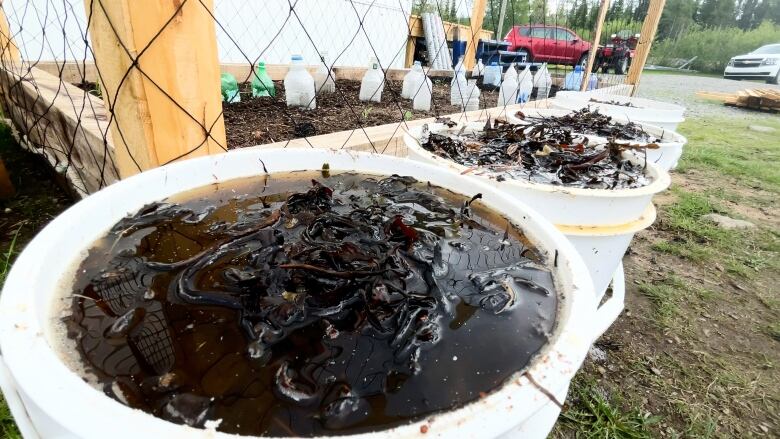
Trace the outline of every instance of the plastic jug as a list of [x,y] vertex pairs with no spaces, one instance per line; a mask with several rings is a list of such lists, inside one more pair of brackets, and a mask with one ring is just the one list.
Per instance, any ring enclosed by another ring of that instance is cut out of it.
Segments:
[[[369,69],[367,70],[362,79],[359,95],[360,101],[381,102],[381,95],[385,84],[384,75],[379,68],[379,64],[376,58],[372,58]],[[415,86],[415,93],[417,88],[420,88]]]
[[466,94],[467,82],[465,73],[465,69],[463,65],[463,59],[462,56],[456,67],[454,72],[454,76],[451,82],[451,87],[450,91],[451,97],[451,105],[458,105],[462,106]]
[[232,74],[228,73],[221,73],[221,87],[222,101],[224,102],[233,103],[240,102],[240,95],[237,80]]
[[302,56],[298,55],[292,55],[292,64],[289,71],[285,77],[284,82],[287,106],[292,107],[298,107],[312,109],[316,108],[316,104],[314,78],[309,73],[304,65]]
[[484,75],[485,66],[480,58],[477,63],[474,66],[471,72],[471,77],[473,78],[477,78]]
[[477,85],[477,80],[473,79],[468,81],[466,92],[462,106],[464,111],[474,111],[479,110],[480,96],[481,92]]
[[260,62],[257,67],[251,83],[252,93],[253,97],[264,97],[275,96],[275,86],[267,72],[264,62]]
[[598,86],[598,78],[596,74],[595,73],[591,73],[589,77],[587,90],[595,90]]
[[505,72],[501,83],[497,105],[500,106],[512,105],[517,102],[518,94],[518,75],[513,63],[511,64]]
[[315,91],[319,94],[335,93],[335,84],[334,75],[332,72],[328,63],[327,52],[323,51],[320,57],[321,61],[314,76],[315,84]]
[[576,65],[573,72],[566,74],[564,84],[564,89],[567,90],[579,91],[581,86],[583,73],[581,65]]
[[496,62],[491,62],[491,64],[485,68],[483,82],[483,86],[491,88],[494,88],[499,86],[501,82],[502,67]]
[[450,91],[451,97],[451,105],[463,106],[465,101],[468,97],[467,89],[468,85],[465,75],[456,75],[451,82],[451,87]]
[[534,77],[534,82],[533,84],[537,89],[536,99],[545,99],[549,97],[550,90],[552,85],[552,80],[551,76],[547,67],[547,63],[544,63],[539,69]]
[[417,90],[413,101],[413,109],[417,111],[429,111],[431,107],[432,89],[432,81],[426,75],[421,83],[420,82],[419,90]]
[[519,83],[518,89],[517,102],[522,103],[528,102],[530,98],[533,88],[533,80],[532,75],[530,71],[530,67],[526,66],[519,74],[518,84]]
[[411,70],[405,75],[403,80],[401,97],[405,99],[413,99],[413,92],[418,89],[420,80],[425,76],[423,72],[421,64],[419,61],[415,61],[413,66]]

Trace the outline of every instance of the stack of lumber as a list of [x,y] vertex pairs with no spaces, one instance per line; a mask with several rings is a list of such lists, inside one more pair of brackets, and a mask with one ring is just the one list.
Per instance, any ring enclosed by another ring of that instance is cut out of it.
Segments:
[[731,93],[700,91],[695,94],[700,97],[722,101],[725,105],[767,111],[780,112],[780,90],[772,88],[766,88],[762,89],[747,89]]

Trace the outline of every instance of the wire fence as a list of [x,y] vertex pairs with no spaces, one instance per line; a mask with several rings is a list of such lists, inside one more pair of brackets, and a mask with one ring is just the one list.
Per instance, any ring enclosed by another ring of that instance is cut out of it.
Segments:
[[[180,0],[173,2],[118,0],[4,0],[0,20],[0,88],[5,116],[12,121],[24,146],[46,157],[55,169],[67,177],[77,195],[89,194],[128,175],[184,158],[259,145],[352,148],[359,144],[378,153],[387,152],[392,140],[418,121],[447,116],[471,120],[529,105],[542,98],[536,87],[517,103],[502,98],[499,81],[495,87],[488,83],[477,59],[487,66],[498,60],[502,78],[508,68],[520,68],[518,86],[522,88],[524,70],[535,86],[542,66],[551,74],[550,96],[560,89],[579,89],[583,80],[576,71],[595,51],[594,72],[585,87],[600,89],[626,83],[627,73],[648,6],[644,0],[614,2],[606,16],[598,48],[592,47],[601,2],[585,0],[509,0],[501,23],[501,0],[487,0],[484,16],[474,17],[475,1],[349,0]],[[302,95],[294,80],[284,81],[298,63],[315,78],[315,93]],[[416,60],[432,83],[419,82],[410,97],[404,94],[403,80]],[[361,81],[376,68],[379,80],[370,96],[361,98]],[[463,55],[465,77],[478,80],[477,88],[453,78],[453,69]],[[414,105],[418,93],[430,94],[430,105]],[[441,68],[440,58],[453,60],[445,68]],[[481,29],[470,26],[482,20]],[[431,21],[422,15],[443,18]]]

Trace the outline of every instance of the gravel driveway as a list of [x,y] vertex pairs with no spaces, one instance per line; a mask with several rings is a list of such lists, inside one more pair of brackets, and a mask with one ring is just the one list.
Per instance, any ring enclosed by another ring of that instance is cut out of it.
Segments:
[[650,73],[644,73],[641,78],[637,96],[678,104],[687,107],[686,117],[749,117],[753,115],[766,115],[766,113],[726,106],[715,101],[702,99],[695,95],[696,91],[733,92],[749,88],[774,88],[780,91],[780,86],[757,82],[728,80],[714,77],[673,74]]

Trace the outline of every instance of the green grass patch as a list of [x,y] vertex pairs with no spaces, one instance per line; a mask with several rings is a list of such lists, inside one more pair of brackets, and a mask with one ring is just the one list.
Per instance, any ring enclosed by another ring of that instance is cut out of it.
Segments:
[[2,434],[2,438],[7,439],[21,439],[21,435],[17,428],[9,409],[4,398],[0,394],[0,433]]
[[639,285],[639,289],[640,293],[649,299],[653,307],[653,311],[659,324],[664,327],[668,327],[672,325],[676,317],[681,315],[680,309],[682,306],[689,307],[696,307],[696,303],[691,299],[695,298],[701,301],[709,301],[718,297],[718,293],[714,291],[685,283],[684,281],[676,276],[672,275],[659,282],[644,282]]
[[562,412],[553,435],[559,437],[566,437],[568,432],[572,432],[575,437],[589,438],[642,439],[654,437],[649,430],[651,426],[659,421],[658,417],[643,415],[638,409],[622,410],[623,400],[618,396],[611,397],[612,401],[601,392],[592,381],[582,383],[575,379],[570,390],[569,400],[571,405]]
[[780,341],[780,321],[777,321],[773,323],[766,326],[764,332],[772,338],[777,341]]
[[[780,118],[768,116],[749,118],[704,118],[689,119],[679,127],[679,131],[688,138],[689,142],[686,146],[678,171],[683,172],[691,168],[702,168],[715,170],[725,175],[740,178],[740,183],[748,187],[756,187],[777,193],[780,192],[780,143],[777,136],[780,131]],[[765,133],[749,130],[748,125],[761,125],[778,129],[772,133]]]

